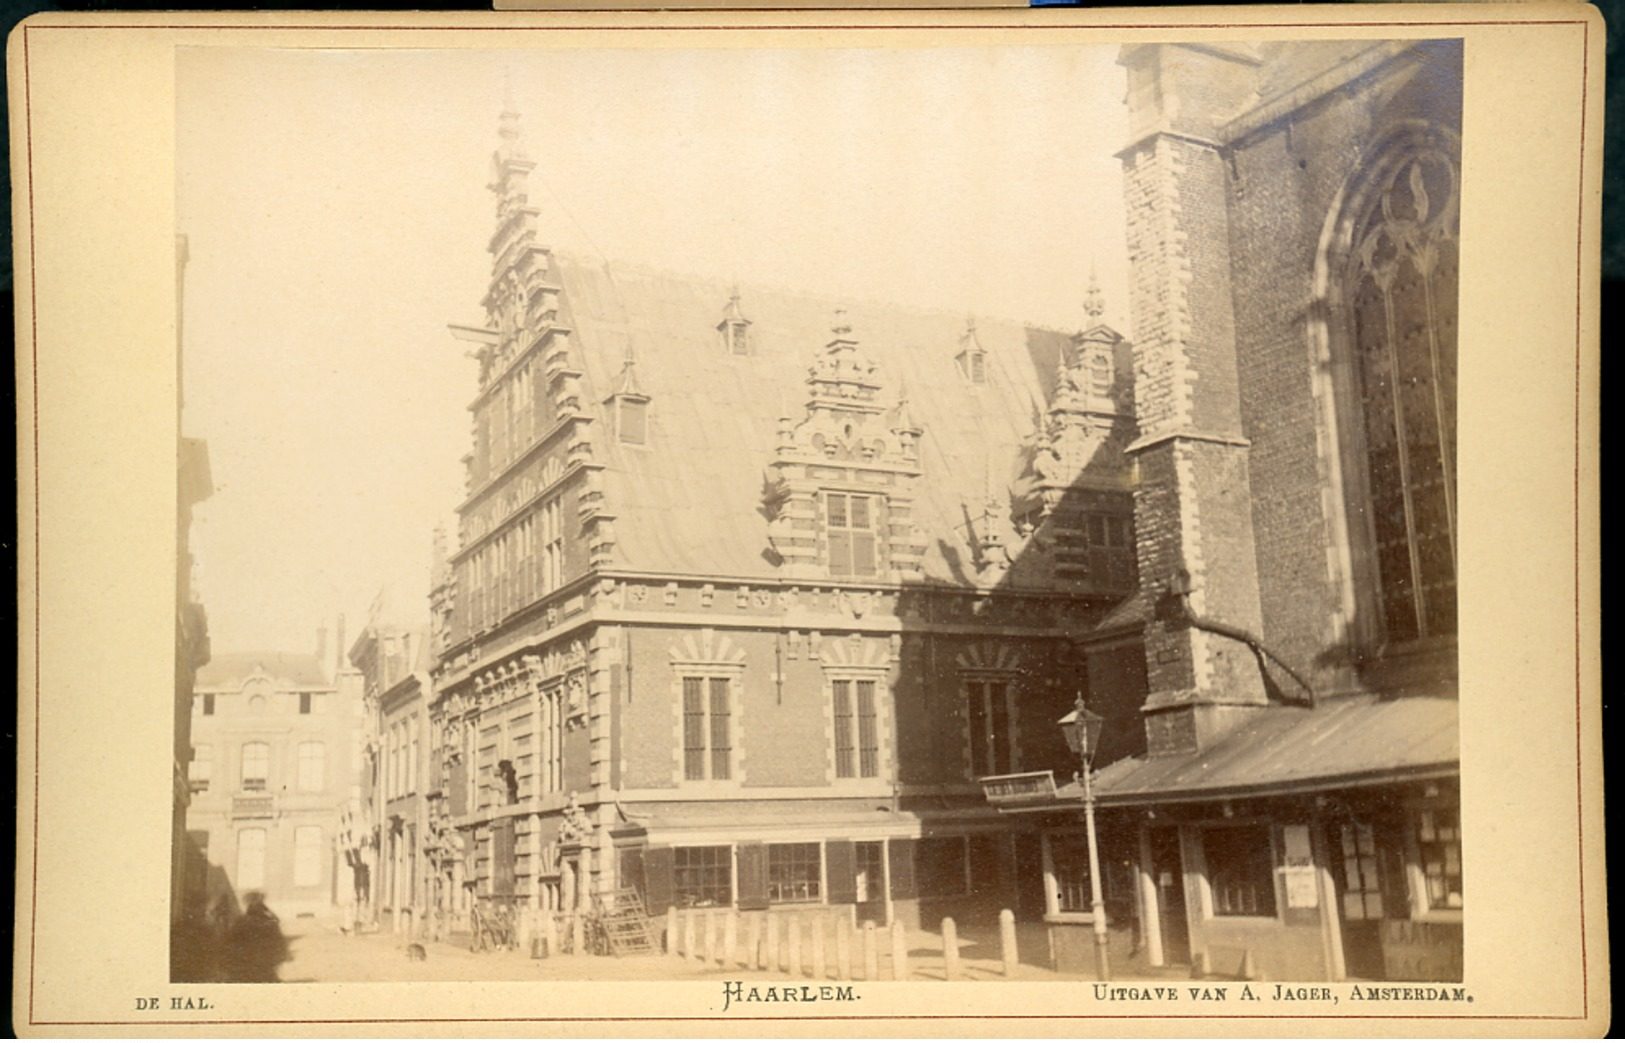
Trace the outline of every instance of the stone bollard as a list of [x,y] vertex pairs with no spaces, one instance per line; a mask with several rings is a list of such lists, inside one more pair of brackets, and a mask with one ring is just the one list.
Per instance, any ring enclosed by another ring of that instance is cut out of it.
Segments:
[[[532,915],[533,911],[528,907],[521,907],[518,918],[517,931],[517,939],[519,950],[523,952],[533,952],[532,939],[534,935]],[[414,914],[414,928],[419,924],[419,918]]]
[[708,962],[714,960],[717,955],[717,943],[716,939],[717,923],[714,909],[707,908],[703,915],[703,931],[702,944],[695,957],[702,962]]
[[1244,951],[1240,977],[1244,981],[1259,981],[1263,980],[1258,968],[1253,950],[1249,948]]
[[542,925],[546,947],[546,955],[550,957],[558,955],[559,951],[559,935],[556,915],[551,910],[543,913]]
[[1192,954],[1191,969],[1191,975],[1193,979],[1201,979],[1206,978],[1210,975],[1209,954],[1204,950]]
[[825,918],[819,917],[813,920],[811,924],[811,948],[812,976],[817,980],[822,981],[827,979],[827,971],[825,947]]
[[802,975],[803,971],[801,948],[802,922],[799,916],[792,915],[787,921],[788,941],[788,969],[791,974],[798,977]]
[[909,956],[907,943],[906,930],[901,920],[894,920],[891,926],[891,937],[893,980],[899,982],[909,980]]
[[577,955],[586,955],[585,924],[584,918],[578,913],[574,913],[571,919],[572,945],[572,952]]
[[1014,914],[1011,910],[1005,909],[999,913],[1000,937],[1004,977],[1014,977],[1019,962]]
[[685,958],[691,959],[695,957],[696,951],[696,919],[695,912],[692,906],[684,909],[683,917],[682,940],[682,953]]
[[945,917],[942,922],[941,929],[942,934],[945,968],[945,980],[953,981],[958,979],[960,971],[956,922],[950,917]]
[[836,921],[835,941],[836,945],[837,980],[844,981],[853,981],[852,964],[852,929],[850,920],[842,915]]
[[873,982],[878,980],[879,972],[877,927],[873,921],[865,921],[862,930],[862,939],[865,980]]
[[726,967],[733,967],[738,966],[738,912],[730,908],[725,915],[723,949],[721,964]]
[[668,908],[666,914],[666,927],[665,948],[667,955],[675,957],[679,955],[679,913],[677,908],[674,904]]
[[766,937],[763,960],[764,969],[772,971],[781,970],[780,923],[778,917],[770,912],[765,914],[766,924]]
[[753,913],[747,918],[746,927],[745,965],[748,969],[759,970],[763,969],[764,965],[762,957],[762,916]]

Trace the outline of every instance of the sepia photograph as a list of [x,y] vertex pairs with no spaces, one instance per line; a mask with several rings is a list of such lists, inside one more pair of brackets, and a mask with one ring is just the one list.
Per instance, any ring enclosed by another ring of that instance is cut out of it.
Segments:
[[658,976],[778,969],[813,981],[1034,975],[1151,978],[1461,981],[1464,905],[1458,786],[1454,476],[1461,42],[1357,40],[932,52],[823,52],[801,60],[814,97],[772,89],[794,60],[774,52],[634,54],[391,54],[183,49],[176,56],[185,474],[194,475],[191,682],[176,755],[188,765],[172,959],[177,980],[600,973],[584,956]]
[[[1509,622],[1481,568],[1497,524],[1467,419],[1494,382],[1464,278],[1509,239],[1463,209],[1506,190],[1507,172],[1472,161],[1507,144],[1471,116],[1475,29],[1439,24],[1029,34],[778,38],[547,32],[511,39],[250,30],[167,35],[145,60],[169,84],[167,198],[142,224],[165,257],[141,283],[174,361],[154,398],[174,543],[173,624],[173,694],[143,698],[171,727],[118,762],[144,778],[167,772],[169,800],[142,805],[148,992],[116,1007],[136,1024],[294,1024],[290,1010],[342,995],[355,1033],[411,1022],[425,982],[560,1003],[549,983],[596,986],[598,1018],[626,1032],[698,1030],[629,1021],[671,986],[694,1019],[880,1017],[876,996],[916,1017],[1333,1017],[1313,1033],[1357,1031],[1353,1019],[1483,1017],[1520,912],[1504,862],[1527,847],[1479,805],[1553,810],[1549,890],[1531,903],[1560,1035],[1579,1033],[1608,1001],[1588,985],[1607,947],[1587,934],[1590,755],[1579,487],[1590,448],[1578,411],[1588,346],[1585,230],[1554,235],[1543,314],[1571,314],[1526,392],[1573,414],[1538,442],[1561,460],[1545,516],[1503,530],[1519,547],[1571,530],[1538,567],[1555,642],[1540,741],[1568,758],[1528,756],[1528,794],[1503,798],[1510,709],[1533,696],[1485,670]],[[1573,174],[1550,191],[1572,213],[1590,158],[1571,146]],[[467,1012],[503,1022],[545,1013],[496,1001]]]

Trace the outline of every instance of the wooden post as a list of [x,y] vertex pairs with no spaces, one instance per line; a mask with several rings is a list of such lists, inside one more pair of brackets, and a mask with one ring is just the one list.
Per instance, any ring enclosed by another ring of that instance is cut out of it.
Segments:
[[877,927],[873,921],[865,921],[863,925],[863,953],[865,980],[872,982],[878,980],[879,969],[877,941]]
[[760,914],[753,913],[747,918],[746,925],[747,932],[745,965],[750,969],[761,970],[764,966],[761,947],[762,941],[762,918]]
[[835,941],[836,945],[837,979],[841,981],[849,981],[853,979],[852,966],[852,933],[850,919],[841,915],[836,921]]
[[802,922],[800,916],[792,915],[788,920],[787,926],[788,934],[788,969],[791,974],[798,977],[802,975],[803,969],[801,948],[802,934]]
[[696,956],[696,921],[695,910],[691,907],[684,909],[683,920],[682,949],[684,957],[692,959]]
[[1137,869],[1141,915],[1140,927],[1142,944],[1150,967],[1163,967],[1165,958],[1163,949],[1159,902],[1154,871],[1149,829],[1142,827],[1139,831],[1139,855]]
[[702,962],[716,959],[717,954],[717,946],[716,935],[717,923],[714,909],[707,908],[703,915],[703,945],[696,957]]
[[822,981],[827,979],[827,972],[825,946],[825,927],[826,917],[816,917],[811,923],[811,946],[812,976],[817,980]]
[[909,974],[909,957],[905,927],[901,920],[894,920],[891,926],[891,936],[893,979],[900,982],[908,980]]
[[778,917],[769,911],[765,916],[766,920],[766,941],[764,957],[764,968],[768,970],[779,970],[781,957],[780,944],[780,925]]
[[956,922],[950,917],[944,917],[941,926],[945,967],[945,980],[950,981],[958,980],[960,971]]
[[677,907],[673,905],[668,908],[666,914],[666,932],[665,943],[667,956],[679,956],[679,915]]
[[733,967],[738,965],[738,914],[736,910],[730,908],[725,917],[724,924],[724,936],[722,960],[722,964],[727,967]]
[[1012,910],[1004,909],[999,914],[1000,935],[1004,974],[1007,978],[1015,975],[1018,962],[1017,940],[1014,916]]

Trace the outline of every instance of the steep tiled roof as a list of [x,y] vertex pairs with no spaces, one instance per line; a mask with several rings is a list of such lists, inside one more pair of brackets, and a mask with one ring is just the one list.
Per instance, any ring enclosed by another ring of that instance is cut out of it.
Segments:
[[331,683],[319,658],[313,654],[263,651],[229,653],[214,653],[209,662],[198,671],[194,687],[222,690],[236,690],[251,676],[263,672],[281,689],[309,688],[331,688]]
[[[737,578],[774,578],[763,508],[764,471],[773,460],[781,414],[799,423],[806,413],[808,367],[828,341],[835,309],[842,306],[862,351],[877,364],[882,403],[891,410],[905,388],[912,420],[923,430],[915,515],[927,539],[923,568],[928,581],[961,583],[970,557],[965,514],[979,515],[990,491],[1003,503],[1031,455],[1031,439],[1053,388],[1056,366],[1070,333],[978,317],[975,335],[986,353],[987,383],[972,385],[956,362],[968,318],[869,302],[820,299],[746,284],[738,287],[740,310],[749,321],[749,354],[727,352],[718,330],[734,288],[729,282],[690,279],[558,256],[555,275],[564,291],[564,321],[573,326],[586,396],[596,406],[615,390],[631,347],[639,390],[650,397],[646,444],[620,444],[606,423],[595,443],[596,459],[606,464],[605,503],[616,516],[617,564],[635,570]],[[1118,355],[1122,380],[1129,363],[1126,349]]]

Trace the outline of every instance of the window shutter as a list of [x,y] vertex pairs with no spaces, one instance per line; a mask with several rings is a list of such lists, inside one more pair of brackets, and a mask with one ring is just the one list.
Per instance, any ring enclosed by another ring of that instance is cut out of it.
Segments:
[[737,856],[738,907],[741,911],[766,909],[768,905],[766,847],[760,843],[738,844]]
[[459,760],[451,766],[449,777],[450,804],[453,815],[461,816],[468,812],[467,801],[467,769],[465,764]]
[[499,820],[492,829],[492,877],[491,894],[495,896],[512,896],[515,892],[515,871],[514,824],[511,818]]
[[644,894],[647,911],[652,915],[663,915],[672,903],[673,851],[670,847],[650,847],[645,850],[643,856]]
[[845,575],[853,572],[851,538],[850,532],[839,532],[831,531],[828,536],[829,558],[829,567],[832,574]]
[[909,838],[894,838],[889,841],[889,853],[892,894],[893,899],[911,899],[917,897],[917,890],[914,869],[914,855],[916,842]]
[[826,869],[828,884],[828,901],[833,904],[856,903],[856,891],[854,846],[851,840],[829,840],[825,847]]

